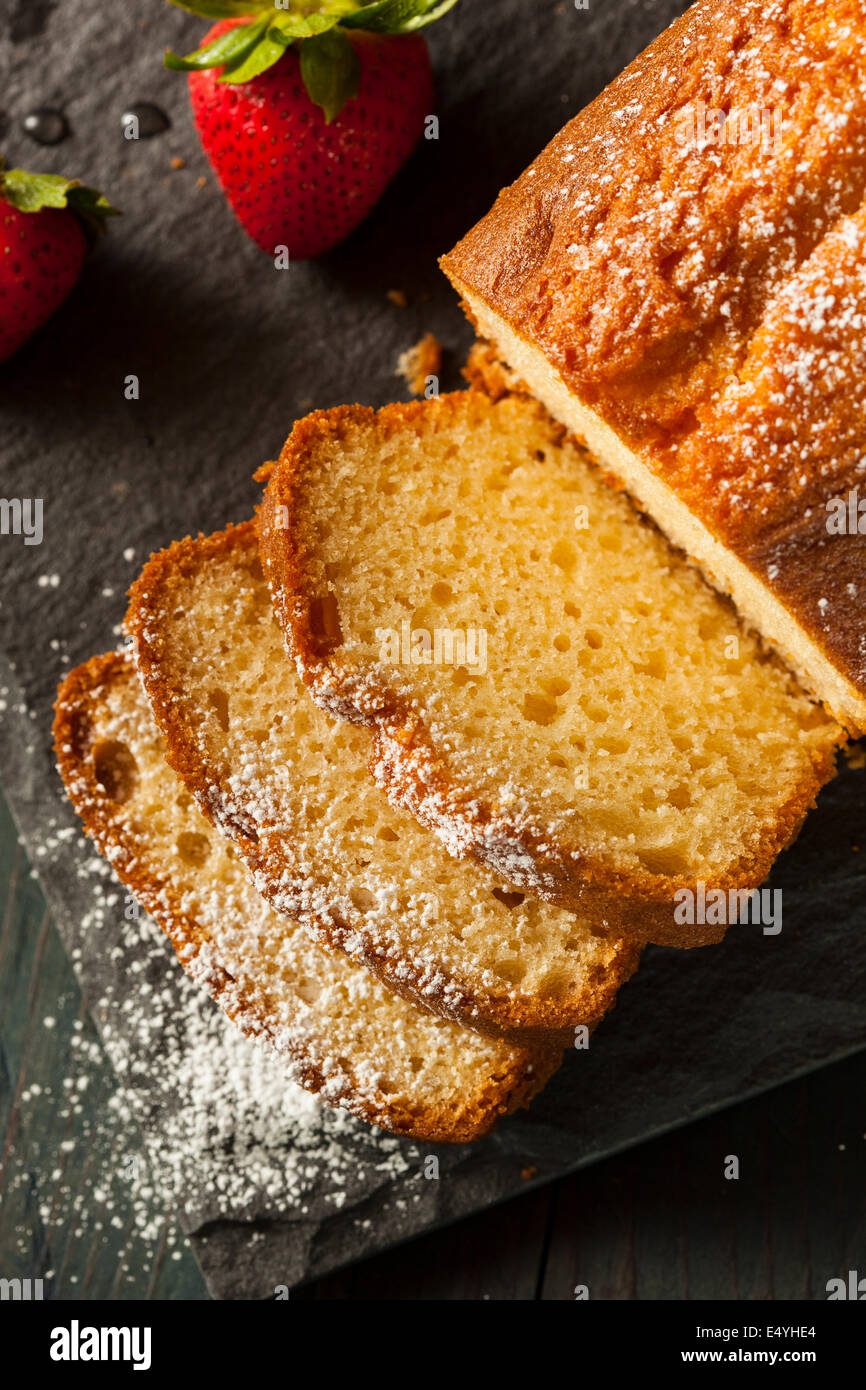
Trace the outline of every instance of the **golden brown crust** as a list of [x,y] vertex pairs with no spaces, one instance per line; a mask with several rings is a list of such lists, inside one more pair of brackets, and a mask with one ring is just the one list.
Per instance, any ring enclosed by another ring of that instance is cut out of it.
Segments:
[[[482,392],[495,402],[509,394],[532,395],[525,383],[519,380],[508,369],[492,344],[478,337],[471,347],[462,371],[464,377],[471,389]],[[275,464],[270,464],[267,473],[262,472],[262,481],[268,481]],[[467,307],[463,305],[464,311],[468,312]]]
[[[184,693],[173,685],[173,673],[163,655],[161,617],[176,602],[183,605],[186,580],[218,555],[230,556],[234,564],[259,567],[255,523],[248,522],[208,537],[188,538],[153,556],[131,590],[126,627],[135,644],[137,664],[154,716],[166,739],[168,761],[197,800],[200,810],[234,840],[254,876],[261,892],[279,912],[293,874],[290,844],[271,834],[264,849],[250,818],[237,811],[237,797],[224,794],[229,770],[207,765],[185,704]],[[347,910],[339,916],[330,903],[325,911],[311,906],[301,917],[327,946],[347,951],[392,990],[424,1009],[488,1035],[547,1046],[567,1044],[577,1023],[593,1029],[614,1004],[618,990],[639,965],[640,950],[634,945],[611,940],[606,967],[575,982],[567,997],[532,1002],[476,978],[462,978],[437,961],[436,968],[397,947],[386,932],[369,923],[364,913]],[[344,407],[326,414],[349,417],[363,407]],[[393,410],[413,414],[425,405],[412,402]],[[380,759],[374,742],[371,762]],[[431,854],[442,852],[431,842]]]
[[[162,874],[149,851],[146,829],[136,825],[110,796],[95,775],[92,751],[103,715],[107,691],[137,680],[129,655],[117,652],[93,658],[69,674],[59,689],[55,706],[54,739],[59,769],[71,801],[87,833],[121,879],[168,936],[184,969],[196,979],[245,1033],[275,1046],[275,1020],[264,1007],[262,997],[246,993],[215,956],[213,941],[205,925],[182,910],[169,877]],[[371,1102],[368,1089],[342,1095],[341,1104],[362,1118],[398,1134],[439,1143],[465,1143],[486,1134],[501,1116],[527,1104],[544,1085],[562,1060],[559,1047],[520,1048],[503,1045],[491,1047],[490,1074],[480,1074],[474,1093],[463,1098],[459,1111],[444,1111],[429,1103],[423,1111],[405,1108],[382,1092]],[[279,1052],[290,1063],[293,1079],[315,1095],[327,1086],[328,1078],[299,1040],[287,1036],[281,1029]]]
[[[866,554],[866,529],[828,534],[828,504],[865,487],[862,460],[866,438],[866,201],[866,13],[860,0],[700,0],[562,131],[442,262],[459,293],[474,296],[544,357],[575,398],[604,421],[790,613],[819,652],[866,698],[866,639],[862,599]],[[760,117],[750,134],[712,142],[716,111]]]
[[[530,893],[596,921],[600,932],[637,941],[687,948],[721,941],[727,928],[712,924],[678,925],[673,920],[672,905],[676,892],[695,889],[694,878],[615,870],[607,861],[581,854],[575,846],[557,844],[543,831],[534,832],[509,820],[505,812],[457,786],[425,726],[424,717],[390,687],[374,687],[369,672],[340,666],[317,638],[311,616],[316,595],[308,580],[308,561],[292,519],[303,504],[307,461],[324,438],[340,439],[346,430],[367,427],[386,439],[404,427],[422,423],[432,403],[384,406],[378,413],[367,407],[346,406],[313,414],[296,424],[270,477],[259,513],[259,546],[275,610],[300,673],[317,702],[337,717],[369,726],[376,736],[370,771],[390,799],[437,833],[445,833],[453,853],[473,858]],[[779,853],[794,839],[820,787],[835,774],[834,751],[813,754],[812,773],[795,789],[755,848],[712,880],[721,891],[754,888],[763,882]],[[503,846],[519,846],[532,863],[524,879],[504,868]],[[446,414],[465,410],[468,393],[440,397],[434,408]],[[469,368],[478,381],[487,380],[493,368],[482,351]],[[508,383],[495,377],[504,395]]]

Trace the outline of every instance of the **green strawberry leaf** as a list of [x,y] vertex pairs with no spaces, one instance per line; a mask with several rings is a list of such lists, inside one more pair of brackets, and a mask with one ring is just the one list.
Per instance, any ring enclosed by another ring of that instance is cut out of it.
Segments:
[[169,0],[170,3],[183,10],[201,17],[217,20],[230,18],[258,16],[272,7],[261,0]]
[[440,3],[435,3],[426,7],[423,13],[419,13],[414,20],[406,23],[400,32],[413,32],[429,25],[437,20],[453,8],[458,0],[440,0]]
[[271,67],[285,54],[285,46],[273,40],[267,28],[257,40],[255,45],[238,60],[232,61],[227,65],[219,81],[226,84],[236,84],[245,83]]
[[308,15],[288,14],[279,16],[273,20],[267,36],[286,48],[299,39],[306,39],[327,31],[339,24],[342,16],[340,12],[333,11],[329,13],[312,13]]
[[92,234],[104,231],[106,218],[120,214],[99,191],[60,175],[33,173],[18,169],[5,170],[0,160],[0,197],[18,210],[27,213],[35,213],[45,208],[68,209],[75,213]]
[[[361,6],[351,0],[289,0],[284,4],[255,0],[168,0],[181,9],[212,19],[239,18],[249,20],[185,56],[167,50],[164,65],[171,70],[193,72],[223,66],[220,82],[236,85],[250,80],[275,64],[290,45],[301,42],[301,72],[310,98],[323,109],[329,122],[339,113],[346,101],[357,94],[358,62],[350,47],[338,37],[338,28],[397,35],[411,33],[431,23],[452,8],[458,0],[381,0]],[[330,34],[332,41],[304,54],[304,45]]]
[[164,63],[166,68],[176,71],[196,71],[229,64],[240,64],[257,45],[268,29],[268,19],[263,19],[255,23],[236,27],[225,33],[209,44],[182,57],[168,50],[165,55]]
[[277,16],[318,18],[325,14],[335,14],[337,18],[342,14],[359,8],[355,0],[167,0],[173,5],[199,17],[213,19],[242,18],[260,18],[267,15],[273,24]]
[[305,87],[312,101],[324,111],[326,123],[330,123],[340,112],[348,100],[357,96],[360,72],[359,60],[347,36],[336,27],[317,36],[302,41],[300,51],[300,68]]
[[299,39],[311,37],[328,30],[338,23],[340,17],[338,13],[327,14],[314,12],[306,16],[287,13],[278,14],[275,18],[271,15],[251,27],[265,32],[257,34],[255,42],[241,57],[236,56],[227,63],[225,72],[219,80],[225,83],[236,84],[245,82],[265,71],[279,60],[286,48]]
[[245,83],[272,66],[282,57],[285,49],[297,40],[313,37],[330,29],[339,23],[343,9],[328,13],[312,12],[308,15],[278,11],[272,6],[263,7],[260,0],[256,0],[260,15],[264,7],[266,12],[252,23],[239,25],[185,57],[168,50],[165,56],[165,67],[177,71],[199,71],[222,66],[224,71],[219,80],[227,84]]
[[343,27],[390,34],[406,34],[424,27],[443,15],[455,5],[458,0],[377,0],[377,2],[352,11],[342,16],[340,22]]

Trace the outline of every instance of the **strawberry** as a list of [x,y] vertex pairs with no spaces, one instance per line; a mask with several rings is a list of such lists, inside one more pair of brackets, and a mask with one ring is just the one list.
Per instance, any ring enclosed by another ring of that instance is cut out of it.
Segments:
[[167,52],[166,66],[187,72],[193,116],[204,148],[237,217],[251,238],[271,256],[284,245],[293,259],[314,258],[340,243],[367,215],[414,148],[433,109],[434,89],[426,42],[413,33],[453,7],[457,0],[383,0],[361,7],[347,0],[321,5],[266,5],[263,0],[170,0],[195,14],[226,16],[209,31],[199,49],[183,58]]
[[106,217],[117,213],[97,191],[57,175],[33,174],[20,170],[6,170],[0,160],[0,362],[8,360],[57,309],[78,281],[88,248],[88,234],[100,231]]

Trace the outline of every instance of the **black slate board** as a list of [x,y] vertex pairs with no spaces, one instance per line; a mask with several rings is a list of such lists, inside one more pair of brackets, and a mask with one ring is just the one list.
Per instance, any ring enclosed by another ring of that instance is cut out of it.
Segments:
[[[249,474],[278,450],[294,419],[311,409],[354,399],[376,405],[404,394],[394,372],[397,354],[429,328],[449,349],[444,385],[453,385],[471,335],[435,262],[558,128],[684,7],[678,0],[607,0],[580,11],[568,0],[466,0],[429,34],[438,80],[441,139],[424,144],[359,233],[324,261],[280,272],[241,234],[215,186],[190,124],[184,81],[161,70],[162,48],[192,48],[204,26],[157,0],[104,6],[97,0],[0,0],[0,130],[8,162],[77,174],[103,188],[124,211],[71,299],[49,327],[0,373],[2,495],[45,499],[45,539],[39,548],[0,538],[3,701],[0,746],[5,789],[98,1023],[113,1038],[114,1056],[135,1055],[134,1020],[119,1005],[130,992],[127,958],[110,959],[103,934],[82,929],[95,898],[80,837],[56,838],[56,828],[74,825],[60,794],[50,749],[50,706],[57,681],[71,664],[115,644],[127,586],[146,554],[187,531],[209,531],[248,514],[257,494]],[[399,1177],[376,1175],[381,1139],[351,1124],[341,1138],[358,1170],[356,1186],[340,1211],[314,1201],[305,1215],[262,1195],[220,1218],[203,1190],[180,1195],[181,1215],[216,1297],[259,1297],[526,1189],[525,1168],[541,1182],[866,1045],[866,816],[863,772],[844,770],[771,880],[784,892],[784,931],[773,938],[747,926],[731,930],[725,945],[687,954],[653,949],[586,1053],[576,1053],[531,1109],[479,1146],[440,1152],[442,1180],[419,1184],[417,1147],[400,1145],[407,1167]],[[44,104],[65,109],[72,135],[54,150],[39,149],[20,130],[24,114]],[[120,117],[132,102],[155,101],[171,116],[171,130],[149,141],[124,141]],[[165,1141],[166,1105],[138,1081],[140,1108],[153,1149]],[[140,376],[141,400],[124,400],[124,377]],[[386,298],[388,289],[404,290],[410,306],[401,310]],[[136,1061],[158,1070],[159,1050]]]

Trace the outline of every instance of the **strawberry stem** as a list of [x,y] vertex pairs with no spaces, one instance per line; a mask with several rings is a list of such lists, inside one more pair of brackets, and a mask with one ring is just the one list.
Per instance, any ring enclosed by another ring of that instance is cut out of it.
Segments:
[[46,208],[67,209],[75,213],[90,233],[98,234],[105,230],[107,217],[121,215],[98,190],[61,175],[35,173],[19,169],[7,169],[0,158],[0,198],[21,212],[34,213]]
[[403,35],[417,32],[450,11],[458,0],[379,0],[362,6],[355,0],[327,0],[316,5],[290,0],[283,4],[268,4],[261,0],[168,0],[177,7],[207,19],[238,19],[245,21],[184,57],[167,50],[164,65],[171,70],[193,72],[222,67],[219,81],[230,84],[245,83],[276,64],[289,46],[299,45],[302,77],[310,99],[323,110],[327,123],[335,119],[347,101],[357,96],[359,70],[357,58],[342,30],[362,30],[378,34]]

